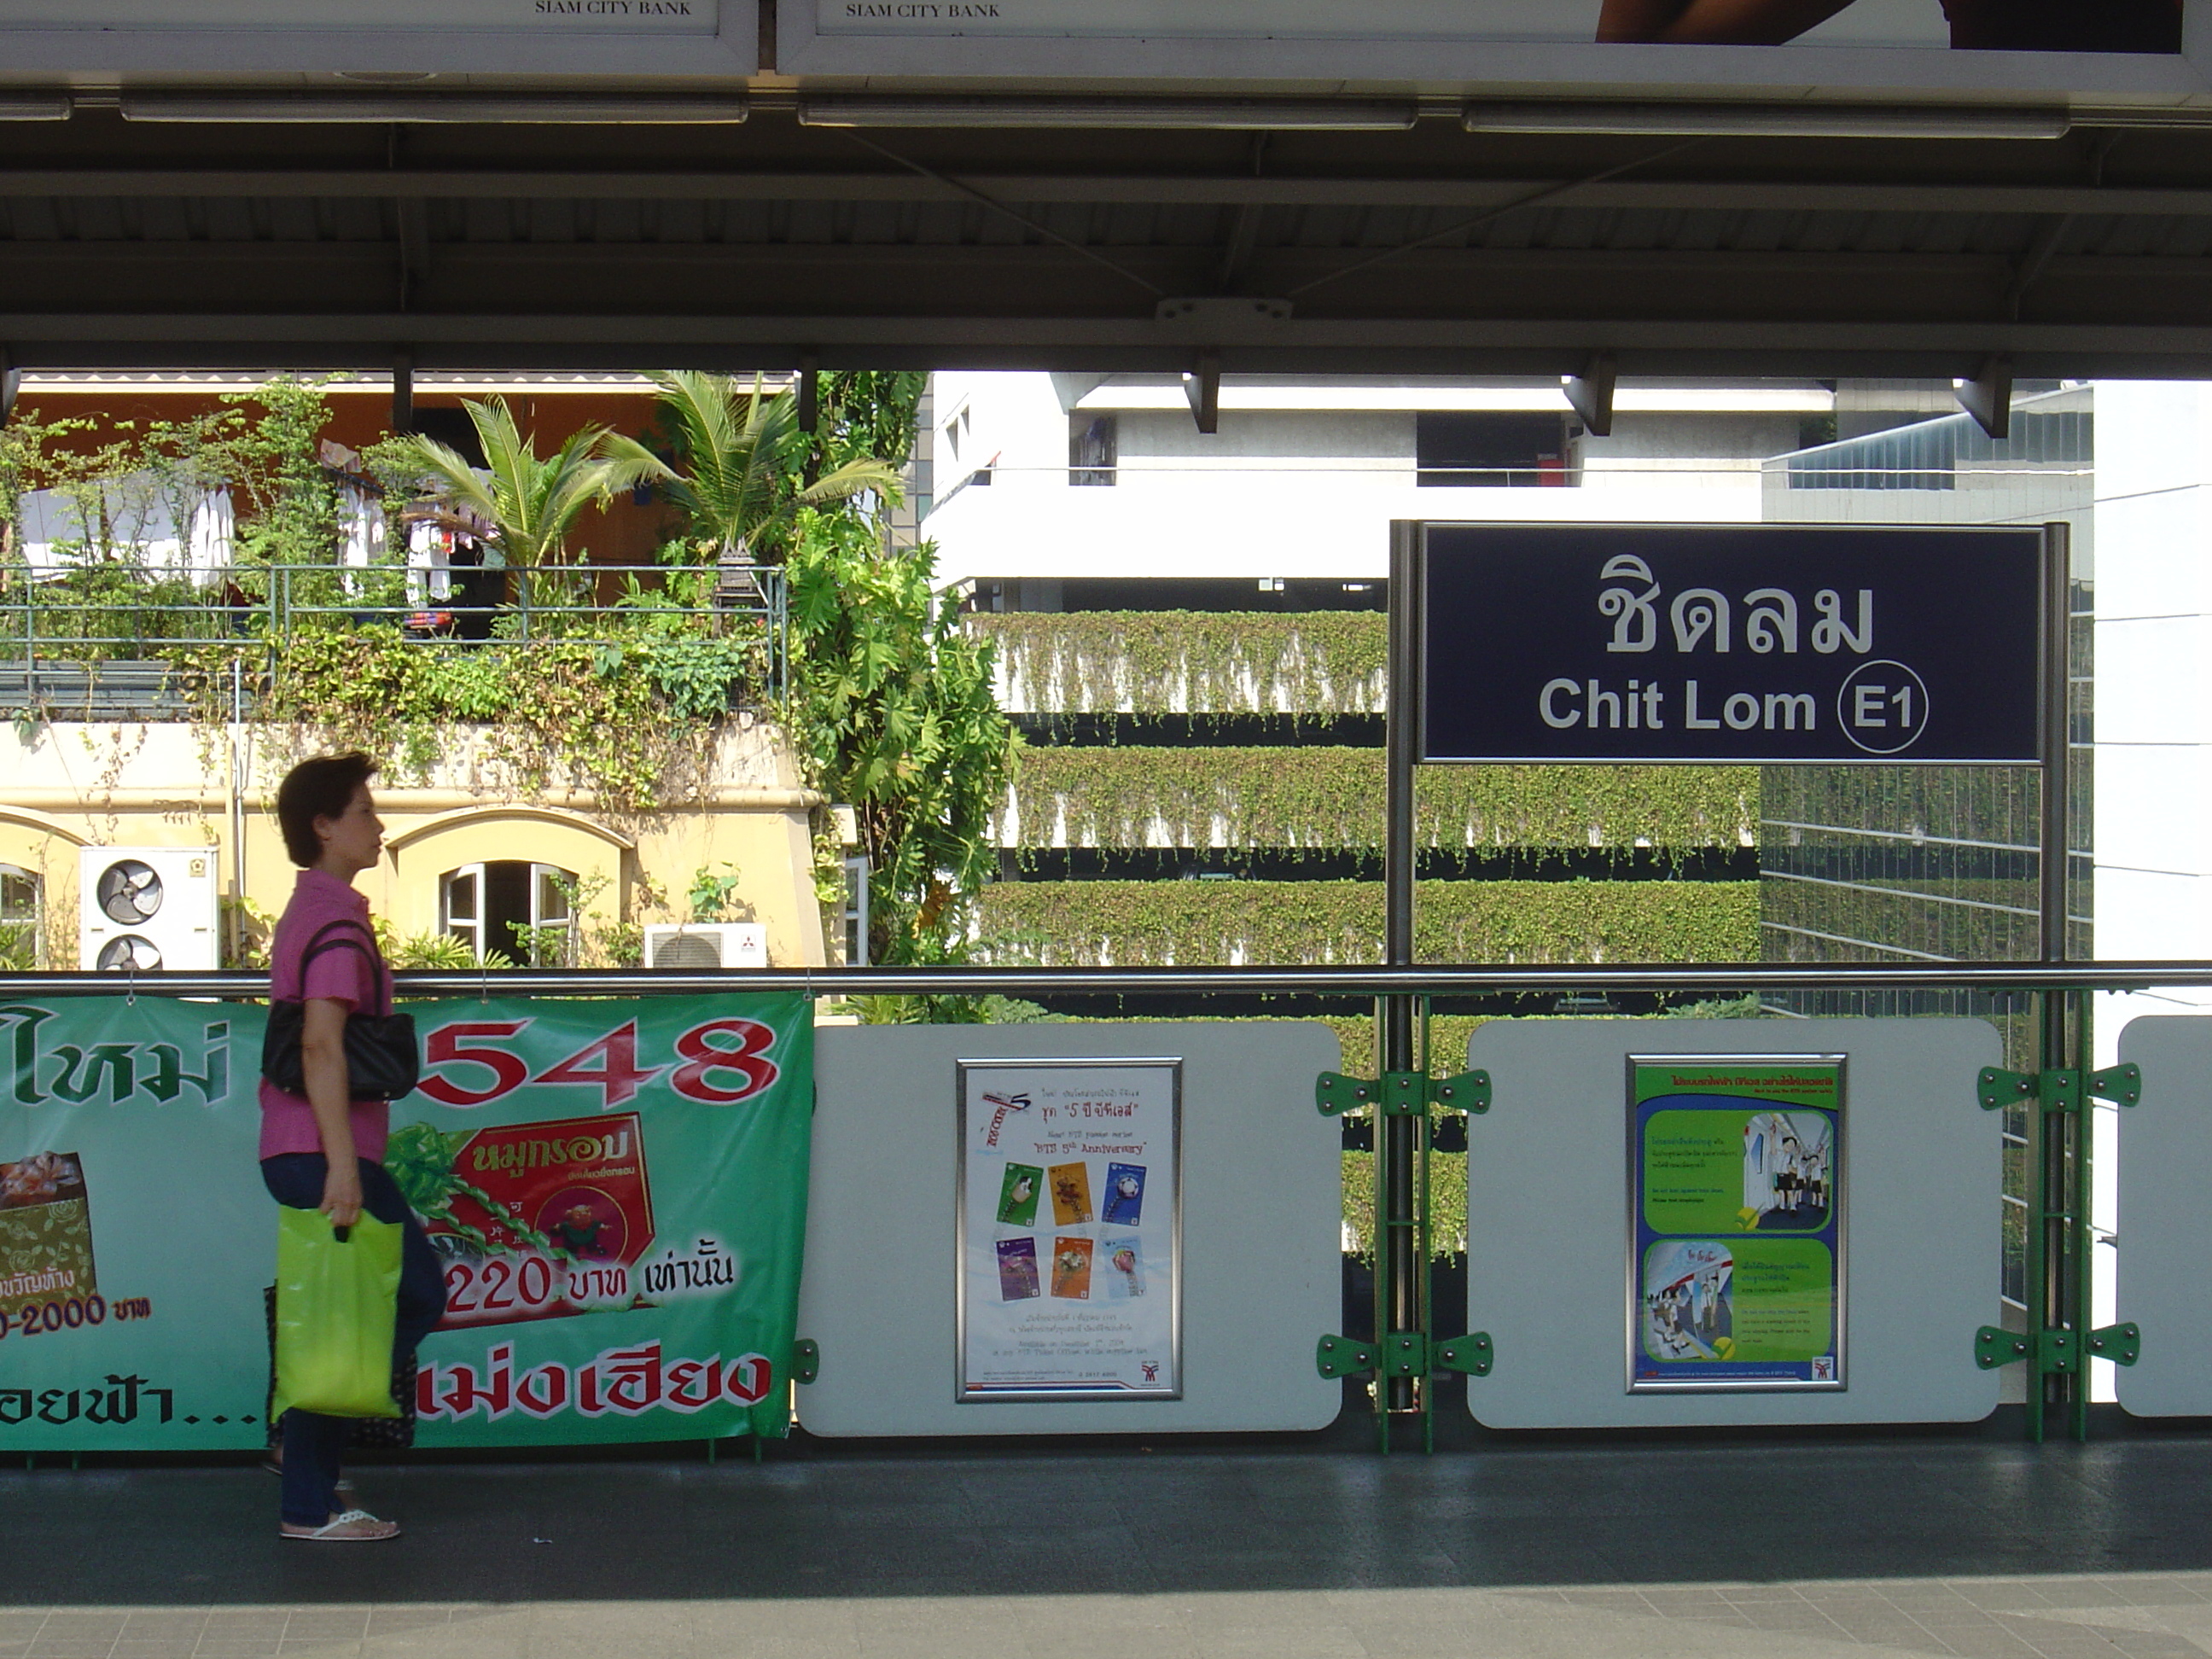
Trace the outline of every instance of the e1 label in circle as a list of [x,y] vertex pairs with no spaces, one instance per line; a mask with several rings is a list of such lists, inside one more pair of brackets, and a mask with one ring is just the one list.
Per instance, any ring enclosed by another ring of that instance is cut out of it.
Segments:
[[1859,665],[1844,680],[1838,696],[1838,722],[1850,741],[1866,752],[1880,755],[1899,754],[1910,748],[1927,730],[1930,702],[1924,682],[1912,669],[1896,660],[1881,659]]

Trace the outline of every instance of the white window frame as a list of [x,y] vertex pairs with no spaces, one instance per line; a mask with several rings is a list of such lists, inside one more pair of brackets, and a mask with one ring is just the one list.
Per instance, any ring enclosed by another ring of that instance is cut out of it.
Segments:
[[32,945],[32,968],[40,971],[48,966],[46,957],[46,883],[38,872],[9,864],[0,864],[0,882],[14,879],[27,883],[30,892],[29,914],[17,916],[8,912],[3,897],[0,897],[0,925],[12,925],[18,922],[28,924]]
[[[473,961],[480,965],[485,961],[487,947],[488,861],[479,861],[452,868],[440,875],[440,932],[461,939],[470,945]],[[566,924],[574,939],[580,919],[552,879],[557,876],[574,884],[579,878],[577,873],[558,865],[537,861],[498,860],[501,863],[526,864],[530,872],[528,927],[532,928]],[[473,882],[473,915],[457,918],[453,912],[453,895],[455,885],[465,880]]]

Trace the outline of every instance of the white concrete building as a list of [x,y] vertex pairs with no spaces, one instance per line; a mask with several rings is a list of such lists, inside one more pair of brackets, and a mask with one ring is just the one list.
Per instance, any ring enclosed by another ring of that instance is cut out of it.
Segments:
[[1729,386],[1623,383],[1611,437],[1587,434],[1556,381],[1224,377],[1217,434],[1199,433],[1182,384],[1170,377],[995,373],[937,375],[933,388],[935,502],[923,532],[939,544],[941,580],[983,583],[985,608],[1060,610],[1065,580],[1208,578],[1242,581],[1381,581],[1387,571],[1387,526],[1392,519],[1756,521],[1760,513],[1759,461],[1824,436],[1833,422],[1834,392],[1815,382]]

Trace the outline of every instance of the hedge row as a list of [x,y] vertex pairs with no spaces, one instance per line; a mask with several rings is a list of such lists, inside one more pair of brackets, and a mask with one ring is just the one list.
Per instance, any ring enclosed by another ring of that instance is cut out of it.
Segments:
[[967,620],[972,632],[998,646],[1000,702],[1010,712],[1060,714],[1372,714],[1383,710],[1388,620],[1373,612],[1162,612],[978,613]]
[[[1382,888],[1376,882],[1016,882],[996,883],[983,892],[981,921],[984,947],[994,960],[1048,965],[1322,965],[1379,962],[1382,932]],[[1420,960],[1437,963],[1740,962],[1759,959],[1759,898],[1758,883],[1487,881],[1419,884],[1416,909],[1416,951]]]
[[[1382,750],[1338,747],[1040,747],[1026,750],[997,828],[1001,845],[1027,848],[1059,847],[1381,849],[1384,830],[1385,764]],[[1424,769],[1417,775],[1418,840],[1424,848],[1474,851],[1528,846],[1698,848],[1749,846],[1759,816],[1759,772],[1751,768],[1499,766]]]

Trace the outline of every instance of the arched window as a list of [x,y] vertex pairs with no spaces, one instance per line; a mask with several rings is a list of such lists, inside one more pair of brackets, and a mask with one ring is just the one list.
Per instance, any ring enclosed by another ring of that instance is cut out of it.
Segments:
[[0,864],[0,968],[18,970],[32,970],[44,968],[42,884],[39,876],[15,866]]
[[556,866],[512,860],[467,864],[441,877],[441,923],[442,931],[465,942],[478,963],[495,954],[513,965],[539,967],[567,966],[574,964],[577,919],[573,901],[578,881],[574,874]]

